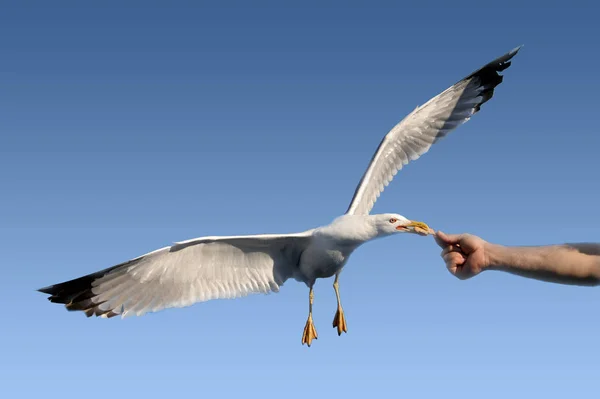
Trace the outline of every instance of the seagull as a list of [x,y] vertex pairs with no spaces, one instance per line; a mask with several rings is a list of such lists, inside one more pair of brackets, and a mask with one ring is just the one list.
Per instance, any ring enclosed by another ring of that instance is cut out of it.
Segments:
[[43,293],[48,294],[51,302],[64,304],[69,311],[83,311],[89,318],[93,315],[106,318],[136,316],[169,308],[179,308],[214,299],[237,298],[250,294],[278,292],[285,281],[291,278],[306,284],[309,290],[309,311],[301,342],[309,347],[318,336],[312,317],[313,289],[316,280],[335,276],[333,286],[337,299],[337,310],[332,324],[339,335],[347,331],[347,323],[341,303],[339,289],[340,273],[354,250],[368,241],[401,233],[411,233],[425,236],[436,233],[427,224],[409,219],[397,213],[370,214],[377,199],[399,170],[428,151],[432,145],[477,113],[482,105],[493,97],[494,90],[502,81],[503,77],[500,73],[509,67],[512,59],[522,47],[517,47],[474,72],[415,109],[387,133],[380,143],[355,191],[347,211],[329,224],[299,233],[226,236],[207,236],[175,243],[109,268],[71,280],[39,289]]

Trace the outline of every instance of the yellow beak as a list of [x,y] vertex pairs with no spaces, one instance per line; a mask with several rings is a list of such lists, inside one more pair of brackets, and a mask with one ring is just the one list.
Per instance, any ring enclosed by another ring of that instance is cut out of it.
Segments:
[[395,229],[400,230],[405,230],[424,236],[426,236],[430,234],[435,234],[435,230],[431,229],[426,223],[417,221],[411,221],[408,225],[399,226]]

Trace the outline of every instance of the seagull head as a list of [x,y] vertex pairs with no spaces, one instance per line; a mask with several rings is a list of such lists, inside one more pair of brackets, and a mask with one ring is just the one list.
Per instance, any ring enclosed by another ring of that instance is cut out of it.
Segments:
[[399,233],[412,233],[422,235],[424,236],[436,233],[426,223],[410,220],[403,216],[398,214],[385,214],[375,215],[376,226],[379,234],[384,235],[389,235]]

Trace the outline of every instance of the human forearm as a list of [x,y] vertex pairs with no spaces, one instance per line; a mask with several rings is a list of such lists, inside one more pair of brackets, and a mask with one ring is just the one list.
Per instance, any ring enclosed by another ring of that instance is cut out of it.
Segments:
[[535,247],[508,247],[487,243],[485,250],[489,270],[499,270],[535,279],[563,284],[584,285],[590,286],[595,285],[600,285],[600,256],[591,254],[600,252],[600,245],[594,244],[576,244]]

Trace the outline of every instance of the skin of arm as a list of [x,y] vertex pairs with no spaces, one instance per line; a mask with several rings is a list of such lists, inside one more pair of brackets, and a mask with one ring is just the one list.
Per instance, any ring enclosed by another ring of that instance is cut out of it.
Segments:
[[588,286],[595,286],[600,285],[600,244],[587,243],[555,245],[531,247],[510,247],[490,243],[476,236],[468,234],[448,235],[438,231],[435,236],[435,240],[442,249],[442,256],[449,271],[458,278],[465,279],[472,277],[486,270],[493,270],[502,271],[529,278],[555,283]]

